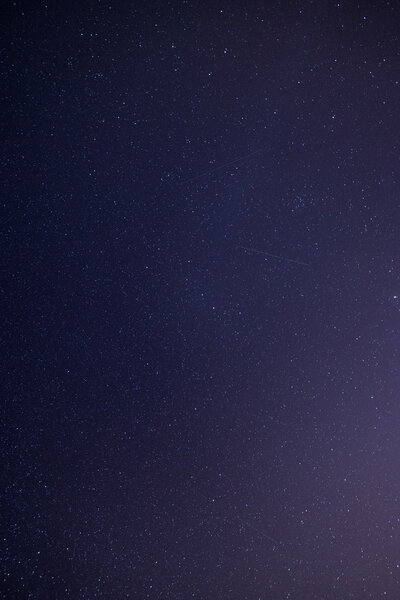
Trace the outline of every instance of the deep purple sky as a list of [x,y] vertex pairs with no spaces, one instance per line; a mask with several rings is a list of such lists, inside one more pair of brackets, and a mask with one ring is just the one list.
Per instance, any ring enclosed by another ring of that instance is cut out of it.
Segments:
[[3,466],[3,598],[46,600],[297,600],[398,599],[400,595],[400,355],[399,351],[400,299],[400,2],[244,1],[4,2],[1,46],[3,147],[2,288],[3,306]]

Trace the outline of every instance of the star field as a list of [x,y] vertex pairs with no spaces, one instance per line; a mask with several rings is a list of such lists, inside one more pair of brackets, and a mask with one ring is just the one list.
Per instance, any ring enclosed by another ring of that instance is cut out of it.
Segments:
[[0,99],[4,145],[2,176],[3,417],[2,422],[2,599],[325,600],[396,599],[400,598],[400,348],[400,207],[399,196],[400,6],[398,2],[281,1],[277,2],[73,1],[69,2],[5,2],[0,59],[3,85]]

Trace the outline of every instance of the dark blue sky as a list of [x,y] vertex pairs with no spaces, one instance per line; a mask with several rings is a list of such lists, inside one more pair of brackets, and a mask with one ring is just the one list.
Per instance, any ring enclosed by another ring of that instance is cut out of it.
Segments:
[[400,217],[399,187],[400,3],[396,2],[221,2],[88,2],[6,2],[3,7],[2,78],[3,187],[2,216],[3,378],[3,598],[12,599],[328,600],[365,598],[398,600],[400,592],[400,407],[399,403]]

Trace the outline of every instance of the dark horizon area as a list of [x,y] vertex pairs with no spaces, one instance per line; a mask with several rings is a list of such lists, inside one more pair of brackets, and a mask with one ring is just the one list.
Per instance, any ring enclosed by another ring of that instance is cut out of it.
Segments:
[[273,600],[397,600],[400,596],[400,351],[400,140],[400,2],[172,2],[87,1],[83,2],[4,2],[2,9],[2,184],[3,414],[2,425],[2,599]]

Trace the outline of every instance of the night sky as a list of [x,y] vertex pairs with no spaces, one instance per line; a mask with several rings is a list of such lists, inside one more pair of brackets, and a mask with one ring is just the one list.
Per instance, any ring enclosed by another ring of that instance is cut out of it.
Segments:
[[400,599],[400,2],[387,1],[137,1],[24,1],[3,3],[2,78],[2,299],[3,311],[2,516],[2,597],[8,600],[123,600],[319,600]]

